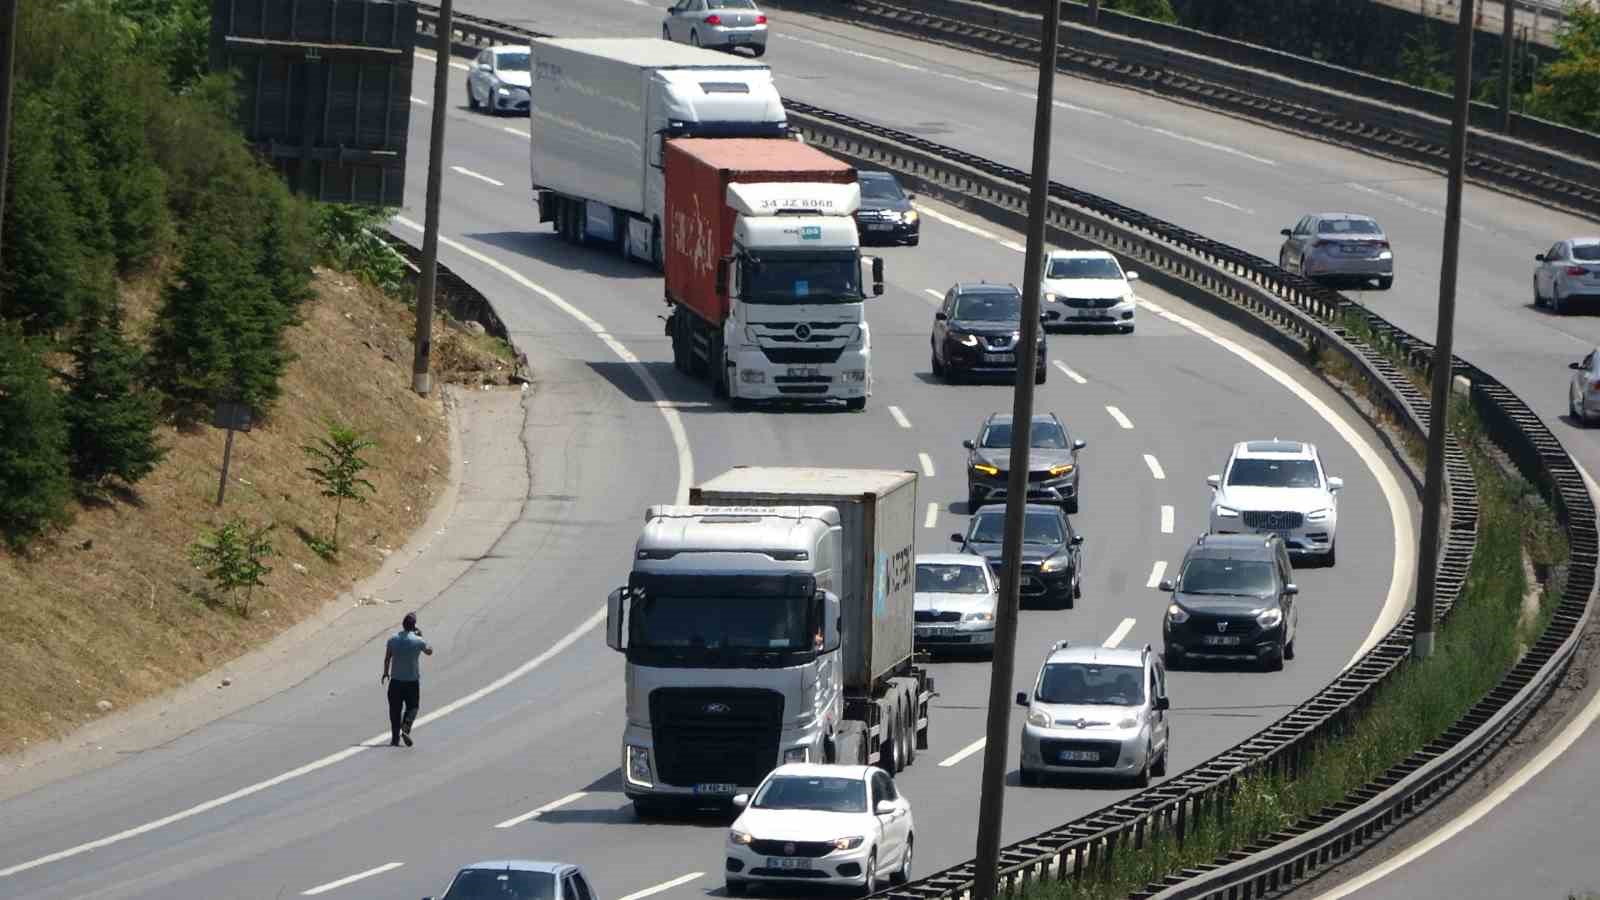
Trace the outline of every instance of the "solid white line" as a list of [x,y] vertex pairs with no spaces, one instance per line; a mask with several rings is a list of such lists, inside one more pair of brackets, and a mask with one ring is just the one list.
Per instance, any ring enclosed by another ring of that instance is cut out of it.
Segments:
[[919,206],[918,209],[920,214],[979,237],[998,242],[1005,240],[996,233],[954,218],[934,210]]
[[1147,582],[1147,587],[1152,589],[1157,588],[1165,574],[1167,567],[1166,561],[1157,560],[1153,565],[1151,573]]
[[924,293],[930,296],[936,305],[942,303],[945,293],[931,288],[925,288]]
[[1127,174],[1126,170],[1084,157],[1078,156],[1072,158],[1082,163],[1119,174]]
[[1253,210],[1210,196],[1202,196],[1203,200],[1209,202],[1237,211],[1249,214],[1254,214]]
[[460,166],[451,166],[451,169],[461,175],[483,181],[497,187],[504,187],[505,183],[490,177],[465,168]]
[[935,473],[934,465],[930,456],[924,452],[918,452],[919,459],[923,472],[926,477],[934,477]]
[[986,743],[986,738],[979,738],[938,764],[942,767],[953,767],[965,759],[983,749]]
[[334,881],[301,892],[303,896],[315,896],[394,869],[401,867],[403,862],[392,862]]
[[934,528],[937,524],[939,509],[939,504],[936,502],[929,502],[924,521],[924,528]]
[[910,422],[903,412],[898,406],[891,405],[886,408],[899,426],[909,430],[912,426]]
[[638,900],[682,885],[700,878],[706,873],[703,872],[693,872],[672,880],[626,895],[618,900]]
[[513,135],[523,138],[530,138],[530,132],[509,126],[502,126],[502,130]]
[[[436,55],[419,50],[413,52],[418,56],[428,61],[433,62],[437,61]],[[452,60],[449,67],[463,71],[470,71],[470,65]]]
[[1054,360],[1053,365],[1064,374],[1078,384],[1086,384],[1087,380],[1081,375],[1067,366],[1061,360]]
[[1124,429],[1132,430],[1134,426],[1127,416],[1115,406],[1106,406],[1105,409],[1118,424]]
[[424,100],[421,98],[415,96],[411,96],[410,100],[412,103],[424,106],[428,106],[429,105],[428,101]]
[[1136,622],[1135,618],[1124,618],[1118,627],[1104,643],[1102,647],[1109,648],[1115,648],[1119,646],[1122,641],[1132,629]]
[[587,792],[578,791],[552,802],[548,803],[529,812],[497,824],[494,828],[501,829],[511,828],[537,817],[546,812],[553,810],[587,796]]
[[1001,240],[1000,245],[1020,253],[1026,253],[1027,249],[1026,246],[1017,242],[1009,240]]
[[1161,508],[1161,529],[1162,533],[1171,534],[1174,530],[1175,508],[1170,505],[1163,505]]
[[1164,480],[1165,476],[1164,472],[1158,460],[1154,455],[1148,454],[1144,454],[1144,460],[1150,470],[1153,477],[1157,480]]

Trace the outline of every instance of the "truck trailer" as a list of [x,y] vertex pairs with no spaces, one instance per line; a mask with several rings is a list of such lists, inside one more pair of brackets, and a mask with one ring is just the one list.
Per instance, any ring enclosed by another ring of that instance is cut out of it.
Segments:
[[678,137],[785,137],[786,117],[768,65],[655,38],[619,39],[540,39],[531,41],[530,176],[539,206],[539,222],[550,222],[570,242],[599,241],[614,244],[625,257],[652,261],[660,269],[664,242],[663,144]]
[[863,258],[854,216],[861,198],[855,168],[819,150],[788,139],[673,139],[665,148],[666,212],[669,238],[665,262],[665,299],[671,310],[665,326],[678,370],[710,379],[715,393],[739,405],[752,401],[842,401],[851,409],[863,409],[871,389],[870,335],[864,311],[866,266],[869,262],[873,297],[883,293],[882,258]]
[[894,773],[906,767],[927,744],[933,678],[913,663],[916,471],[782,467],[738,467],[691,490],[689,506],[650,506],[626,583],[607,598],[607,644],[626,655],[626,717],[621,752],[624,791],[645,818],[675,807],[727,806],[734,795],[752,790],[778,765],[801,761],[876,765]]

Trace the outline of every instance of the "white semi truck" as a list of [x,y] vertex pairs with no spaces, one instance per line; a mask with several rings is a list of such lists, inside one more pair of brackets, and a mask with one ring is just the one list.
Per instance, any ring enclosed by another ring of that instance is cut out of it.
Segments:
[[927,745],[933,679],[913,662],[913,628],[917,473],[905,471],[785,467],[738,467],[692,490],[690,506],[651,506],[636,546],[628,584],[608,597],[607,645],[626,654],[626,719],[620,754],[624,791],[642,817],[684,806],[727,805],[735,794],[753,789],[772,769],[786,762],[855,762],[900,771]]

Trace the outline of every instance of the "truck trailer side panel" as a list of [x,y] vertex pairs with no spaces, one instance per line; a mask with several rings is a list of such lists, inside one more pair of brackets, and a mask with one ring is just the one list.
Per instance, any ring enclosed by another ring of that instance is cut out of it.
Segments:
[[530,125],[531,139],[530,171],[533,185],[635,212],[643,210],[645,201],[644,160],[647,137],[646,117],[648,82],[645,69],[559,41],[532,41],[533,82]]

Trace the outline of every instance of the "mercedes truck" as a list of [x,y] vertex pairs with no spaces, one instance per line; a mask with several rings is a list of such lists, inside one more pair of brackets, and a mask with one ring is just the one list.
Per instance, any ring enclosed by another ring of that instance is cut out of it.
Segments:
[[607,604],[606,643],[625,655],[625,721],[620,758],[624,791],[641,817],[698,805],[727,807],[734,795],[752,790],[779,764],[802,761],[868,764],[899,772],[927,745],[933,679],[913,662],[913,628],[917,473],[908,471],[785,467],[737,467],[693,489],[688,506],[652,506],[647,510],[626,586],[611,593]]

